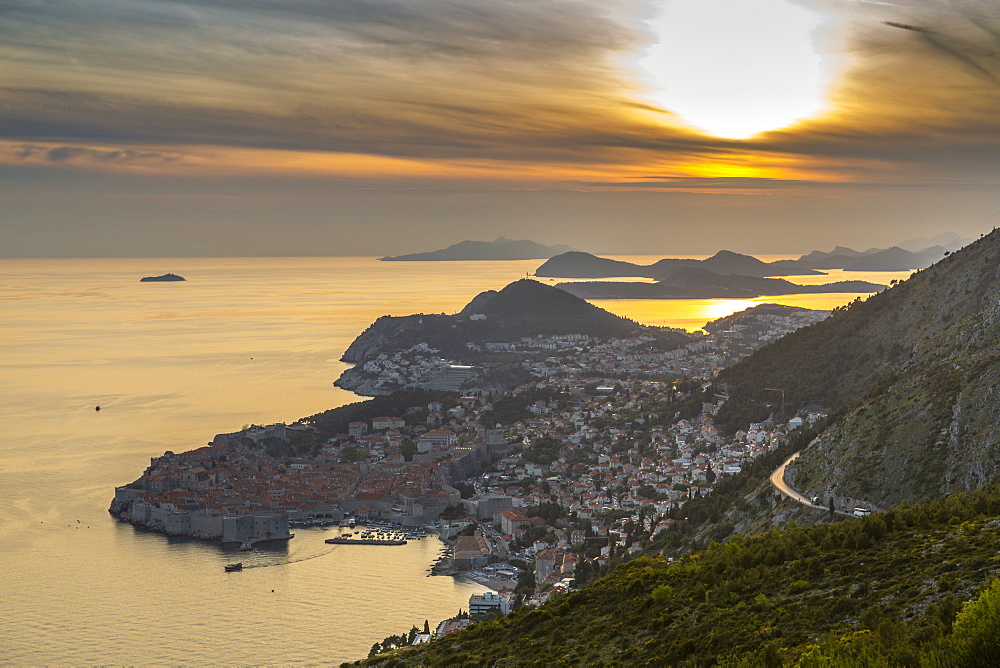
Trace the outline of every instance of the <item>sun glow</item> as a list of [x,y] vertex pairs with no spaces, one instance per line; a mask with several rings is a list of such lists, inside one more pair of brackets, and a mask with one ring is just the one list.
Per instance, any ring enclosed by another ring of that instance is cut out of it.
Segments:
[[788,0],[667,0],[660,15],[648,24],[657,39],[640,63],[652,78],[655,88],[654,101],[678,115],[688,124],[716,136],[741,139],[766,131],[788,126],[823,111],[832,68],[831,58],[820,53],[816,40],[817,32],[827,17]]

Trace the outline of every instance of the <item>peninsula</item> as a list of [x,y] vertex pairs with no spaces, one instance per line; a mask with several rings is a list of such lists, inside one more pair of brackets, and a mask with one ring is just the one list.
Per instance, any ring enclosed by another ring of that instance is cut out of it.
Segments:
[[[692,424],[671,425],[676,414],[695,416],[711,398],[698,382],[670,381],[690,375],[709,377],[722,367],[788,332],[826,319],[828,312],[770,306],[746,310],[708,336],[636,327],[554,288],[528,281],[481,294],[469,304],[497,318],[521,302],[528,310],[564,304],[555,314],[587,314],[619,335],[600,338],[576,332],[512,339],[505,354],[517,360],[524,377],[506,391],[484,392],[481,380],[457,392],[411,387],[300,419],[293,424],[253,425],[236,432],[216,435],[206,447],[156,456],[137,480],[117,488],[109,512],[121,521],[153,531],[251,547],[258,542],[291,539],[290,529],[350,521],[415,527],[436,521],[445,539],[465,531],[438,572],[451,573],[510,558],[537,544],[541,534],[558,547],[549,554],[556,564],[538,575],[540,601],[574,568],[577,554],[600,560],[599,544],[581,545],[551,513],[553,494],[562,507],[577,507],[592,518],[571,529],[579,538],[587,525],[605,534],[622,530],[622,517],[605,511],[610,499],[601,491],[622,484],[629,493],[627,503],[654,507],[660,515],[691,497],[688,484],[705,494],[714,480],[734,471],[739,458],[755,458],[771,449],[758,436],[698,454],[686,439]],[[631,464],[638,454],[589,446],[590,442],[610,443],[637,425],[652,435],[641,453],[663,470],[655,475]],[[375,358],[385,379],[415,366],[412,350],[397,356]],[[474,534],[478,522],[496,521],[496,532]],[[707,420],[697,426],[713,439],[719,438]],[[555,484],[556,475],[577,483]],[[608,471],[606,455],[614,461],[614,471]],[[773,444],[783,438],[775,430]]]
[[[383,316],[366,329],[348,348],[341,360],[356,365],[344,372],[335,384],[360,394],[372,396],[386,394],[407,386],[456,391],[464,387],[476,386],[487,392],[501,391],[526,379],[528,375],[523,365],[526,360],[550,356],[552,352],[619,338],[646,335],[662,350],[673,350],[690,342],[690,336],[684,331],[644,326],[606,311],[560,289],[524,278],[498,291],[486,291],[477,296],[457,314],[419,314],[399,317]],[[395,362],[395,358],[406,359],[406,364]]]

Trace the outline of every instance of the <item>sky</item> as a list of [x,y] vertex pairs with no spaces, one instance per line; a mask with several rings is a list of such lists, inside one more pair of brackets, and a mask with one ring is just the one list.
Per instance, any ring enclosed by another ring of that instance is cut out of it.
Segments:
[[723,248],[750,253],[796,253],[842,245],[865,248],[949,232],[972,238],[1000,224],[1000,5],[990,0],[133,0],[0,0],[0,257],[381,255],[432,250],[466,239],[523,238],[600,253],[664,254],[710,253]]

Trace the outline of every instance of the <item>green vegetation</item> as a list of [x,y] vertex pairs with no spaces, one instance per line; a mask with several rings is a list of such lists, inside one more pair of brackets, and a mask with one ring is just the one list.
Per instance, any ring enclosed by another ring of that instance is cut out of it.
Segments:
[[404,438],[401,443],[399,448],[400,454],[404,457],[405,461],[410,462],[412,461],[414,456],[417,454],[419,449],[417,444],[411,438]]
[[504,425],[509,425],[519,421],[526,421],[534,416],[528,408],[538,401],[554,401],[558,402],[557,410],[564,410],[568,407],[571,396],[568,392],[555,388],[548,388],[523,391],[517,394],[505,394],[494,399],[492,411],[485,411],[480,418],[480,422],[485,425],[492,425],[498,423]]
[[[519,610],[505,619],[479,624],[446,640],[369,659],[367,665],[473,666],[484,665],[715,665],[995,665],[1000,637],[1000,584],[990,584],[1000,572],[1000,556],[995,549],[1000,536],[1000,487],[986,487],[973,494],[950,497],[843,522],[769,532],[752,538],[739,536],[673,562],[644,556],[626,563],[579,591],[555,598],[538,610]],[[983,592],[975,603],[962,605]]]
[[[407,424],[417,423],[425,417],[427,403],[435,401],[441,402],[446,410],[457,405],[457,395],[453,393],[413,388],[397,391],[390,395],[377,397],[367,400],[338,407],[303,419],[302,422],[312,426],[322,435],[329,436],[339,433],[346,433],[351,422],[358,421],[371,421],[374,417],[391,416],[403,417]],[[419,414],[407,414],[410,407],[421,407]]]

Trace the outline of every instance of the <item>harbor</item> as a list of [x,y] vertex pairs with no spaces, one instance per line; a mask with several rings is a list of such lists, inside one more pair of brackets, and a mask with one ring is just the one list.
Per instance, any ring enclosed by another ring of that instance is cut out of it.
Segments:
[[361,525],[357,530],[344,532],[343,527],[350,529],[357,525],[352,519],[349,523],[345,521],[340,524],[341,530],[341,535],[323,541],[328,544],[349,545],[367,545],[396,546],[405,545],[410,541],[423,539],[428,536],[427,531],[420,529],[406,528],[398,524],[382,522],[372,522]]
[[408,540],[402,539],[389,539],[367,538],[341,537],[326,539],[325,543],[329,544],[350,545],[372,545],[393,546],[406,545]]

